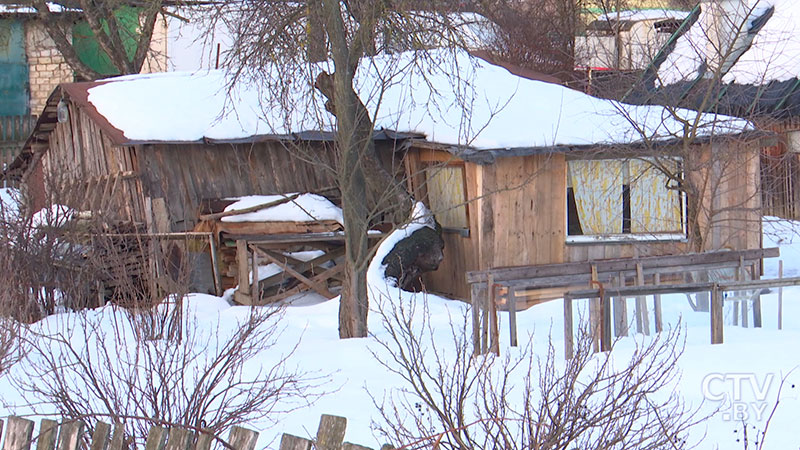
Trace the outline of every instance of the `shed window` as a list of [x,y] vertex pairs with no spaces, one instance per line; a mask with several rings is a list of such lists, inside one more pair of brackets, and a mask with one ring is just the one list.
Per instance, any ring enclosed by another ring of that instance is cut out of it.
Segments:
[[436,165],[425,168],[425,185],[427,192],[428,205],[443,228],[448,229],[468,229],[468,219],[466,203],[464,169],[463,165]]
[[[644,238],[680,238],[685,236],[683,200],[678,190],[671,188],[672,184],[664,173],[653,166],[653,162],[645,160],[576,160],[569,162],[568,170],[567,215],[569,236],[585,236],[629,239]],[[680,163],[676,160],[668,160],[669,171],[680,171]]]

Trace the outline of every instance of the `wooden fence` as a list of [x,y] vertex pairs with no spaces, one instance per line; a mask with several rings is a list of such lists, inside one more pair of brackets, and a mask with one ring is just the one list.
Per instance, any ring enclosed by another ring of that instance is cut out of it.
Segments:
[[34,127],[36,122],[36,116],[0,116],[0,164],[4,165],[12,162],[19,152],[22,146],[27,139]]
[[[533,266],[510,267],[468,272],[466,277],[472,288],[473,345],[475,354],[492,352],[499,354],[498,312],[501,306],[509,313],[510,342],[513,347],[517,344],[516,315],[518,301],[532,295],[541,300],[564,299],[564,326],[565,356],[569,359],[573,355],[574,338],[572,301],[576,299],[590,299],[590,331],[593,338],[595,351],[609,351],[612,343],[612,324],[617,336],[628,336],[626,297],[636,297],[635,314],[637,330],[649,335],[649,321],[645,296],[654,295],[654,317],[656,332],[661,332],[662,325],[660,295],[678,293],[710,293],[711,301],[702,310],[710,312],[711,344],[723,343],[723,292],[754,292],[746,298],[734,297],[734,320],[741,310],[742,325],[748,326],[748,304],[752,302],[753,326],[761,327],[760,293],[762,289],[800,285],[800,278],[782,278],[771,280],[757,280],[761,259],[780,256],[777,248],[734,251],[720,251],[695,254],[629,258]],[[721,271],[734,273],[735,280],[714,279],[708,274]],[[782,324],[782,295],[779,301],[779,328]]]
[[[34,422],[23,418],[13,416],[8,418],[2,450],[31,450],[32,444],[35,444],[35,450],[81,450],[85,448],[83,444],[85,432],[83,423],[79,421],[69,421],[60,423],[46,418],[41,421],[38,434],[33,436]],[[175,427],[169,429],[159,426],[153,426],[149,431],[144,450],[209,450],[217,439],[211,433],[197,433],[183,428]],[[119,424],[113,427],[105,422],[98,422],[91,436],[89,450],[127,450],[131,448],[126,445],[123,425]],[[254,450],[259,433],[234,425],[224,446],[229,450]],[[4,424],[0,419],[0,435]]]
[[[84,443],[85,431],[83,422],[77,421],[66,421],[61,423],[48,419],[42,419],[37,436],[33,435],[35,422],[27,419],[12,416],[7,419],[2,450],[31,450],[34,443],[36,450],[80,450],[85,449]],[[180,427],[167,428],[160,426],[153,426],[149,431],[144,450],[210,450],[217,440],[227,450],[254,450],[260,433],[238,426],[233,426],[226,441],[221,441],[209,433],[199,433]],[[347,418],[322,414],[316,437],[312,440],[283,433],[280,443],[280,450],[311,450],[312,444],[316,450],[371,450],[367,447],[343,441],[347,424]],[[89,450],[132,450],[126,445],[123,425],[119,424],[112,426],[103,422],[98,422],[90,438]],[[4,421],[0,419],[0,436],[3,432]]]

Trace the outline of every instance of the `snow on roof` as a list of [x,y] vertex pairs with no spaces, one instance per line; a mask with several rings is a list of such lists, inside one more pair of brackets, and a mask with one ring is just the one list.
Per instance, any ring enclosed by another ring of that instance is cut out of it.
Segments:
[[[672,84],[679,81],[694,79],[706,61],[711,67],[720,54],[724,55],[732,53],[730,49],[740,49],[745,51],[723,78],[724,82],[735,82],[743,84],[763,84],[773,80],[782,81],[800,76],[800,27],[800,3],[795,0],[743,0],[741,4],[734,4],[722,10],[735,19],[718,22],[721,30],[729,29],[742,30],[722,32],[728,36],[738,36],[738,40],[732,45],[725,45],[721,51],[715,50],[716,46],[709,37],[714,35],[714,10],[708,6],[703,9],[700,17],[688,32],[678,40],[676,47],[659,69],[659,80],[664,85]],[[759,17],[767,18],[764,14],[774,5],[774,12],[759,31],[757,28]],[[747,49],[748,31],[757,32],[752,38],[752,43]]]
[[627,10],[615,12],[610,12],[600,15],[596,20],[605,21],[626,20],[633,21],[646,20],[685,19],[689,13],[685,11],[662,9],[645,9],[641,10]]
[[[37,10],[34,7],[22,4],[0,4],[0,14],[36,14]],[[81,11],[78,9],[67,8],[60,4],[47,2],[47,5],[50,12],[59,13],[67,11]]]
[[[343,224],[343,217],[341,209],[322,196],[314,194],[305,193],[293,200],[282,204],[248,213],[224,217],[220,221],[227,222],[257,222],[280,221],[307,222],[330,220]],[[290,193],[279,195],[256,195],[234,198],[236,202],[226,207],[225,212],[241,210],[266,204],[286,198],[295,194]]]
[[[356,84],[358,92],[375,119],[374,128],[423,133],[434,142],[477,148],[551,147],[558,145],[614,144],[667,139],[683,135],[683,123],[673,117],[695,117],[698,113],[686,110],[671,111],[659,106],[633,106],[594,97],[559,85],[526,79],[463,52],[458,52],[455,59],[440,50],[427,52],[422,60],[415,58],[413,52],[363,59]],[[291,84],[282,91],[260,85],[241,83],[228,90],[226,75],[221,71],[135,75],[111,79],[89,90],[89,102],[131,141],[198,141],[202,139],[241,139],[264,134],[288,134],[311,130],[333,131],[335,119],[324,110],[322,96],[312,88],[312,81],[321,69],[331,70],[323,63],[306,72],[298,71]],[[744,120],[704,114],[701,118],[700,135],[737,132],[750,128]]]

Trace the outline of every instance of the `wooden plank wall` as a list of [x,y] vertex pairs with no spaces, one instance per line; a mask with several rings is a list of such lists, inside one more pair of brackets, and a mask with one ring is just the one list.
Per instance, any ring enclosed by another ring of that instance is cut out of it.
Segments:
[[[149,198],[154,208],[162,203],[169,217],[160,227],[169,227],[158,232],[190,230],[194,226],[203,199],[260,194],[271,194],[291,192],[307,192],[336,185],[333,173],[316,164],[303,160],[278,142],[263,142],[252,144],[188,144],[172,145],[158,144],[141,146],[138,154],[145,198]],[[335,161],[333,152],[322,144],[315,142],[315,156],[331,168]]]
[[71,104],[68,123],[59,123],[50,135],[49,148],[41,162],[44,173],[44,191],[54,201],[75,206],[82,204],[85,196],[97,195],[96,190],[102,188],[101,182],[111,176],[126,175],[113,192],[114,198],[107,203],[113,206],[108,210],[120,212],[120,218],[144,222],[143,205],[141,194],[141,185],[135,175],[138,169],[134,147],[115,147],[94,122],[78,108]]
[[563,154],[501,158],[494,165],[494,175],[485,178],[483,188],[484,202],[491,203],[491,215],[485,212],[483,225],[488,233],[482,233],[482,251],[488,246],[492,248],[483,252],[482,263],[492,267],[526,265],[563,262],[565,253],[566,217],[566,161]]

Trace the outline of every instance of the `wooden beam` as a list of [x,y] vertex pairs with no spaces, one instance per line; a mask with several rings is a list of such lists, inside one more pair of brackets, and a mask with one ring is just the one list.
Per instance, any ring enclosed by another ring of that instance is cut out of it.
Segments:
[[209,214],[199,216],[199,220],[207,221],[220,219],[226,217],[245,214],[276,206],[296,200],[301,194],[297,193],[274,201],[265,203],[242,209]]
[[509,320],[510,344],[513,348],[514,347],[518,346],[517,323],[516,311],[517,309],[516,305],[517,305],[516,291],[512,288],[510,288],[507,295],[508,302]]
[[723,344],[723,303],[722,292],[717,284],[712,284],[711,291],[711,312],[710,316],[711,340],[711,344]]
[[259,253],[271,262],[279,266],[285,271],[303,283],[310,287],[315,291],[329,299],[337,296],[329,291],[326,286],[312,280],[295,270],[287,264],[268,254],[261,251],[256,247],[253,247],[253,251]]
[[499,356],[500,351],[499,340],[499,327],[498,320],[497,301],[495,295],[495,287],[492,276],[490,274],[488,284],[488,310],[491,330],[491,346],[490,351]]
[[573,307],[572,303],[573,299],[567,295],[565,295],[563,300],[564,316],[564,335],[565,355],[565,359],[571,359],[574,355],[574,341],[573,318]]
[[471,284],[471,296],[472,328],[473,355],[477,356],[481,354],[480,341],[480,309],[481,305],[480,300],[480,284]]
[[[275,295],[262,299],[262,304],[270,304],[284,299],[288,297],[302,292],[311,289],[310,287],[301,283],[299,285]],[[316,282],[322,282],[334,277],[337,274],[343,270],[344,266],[340,264],[333,267],[315,276],[311,277],[312,280]]]

